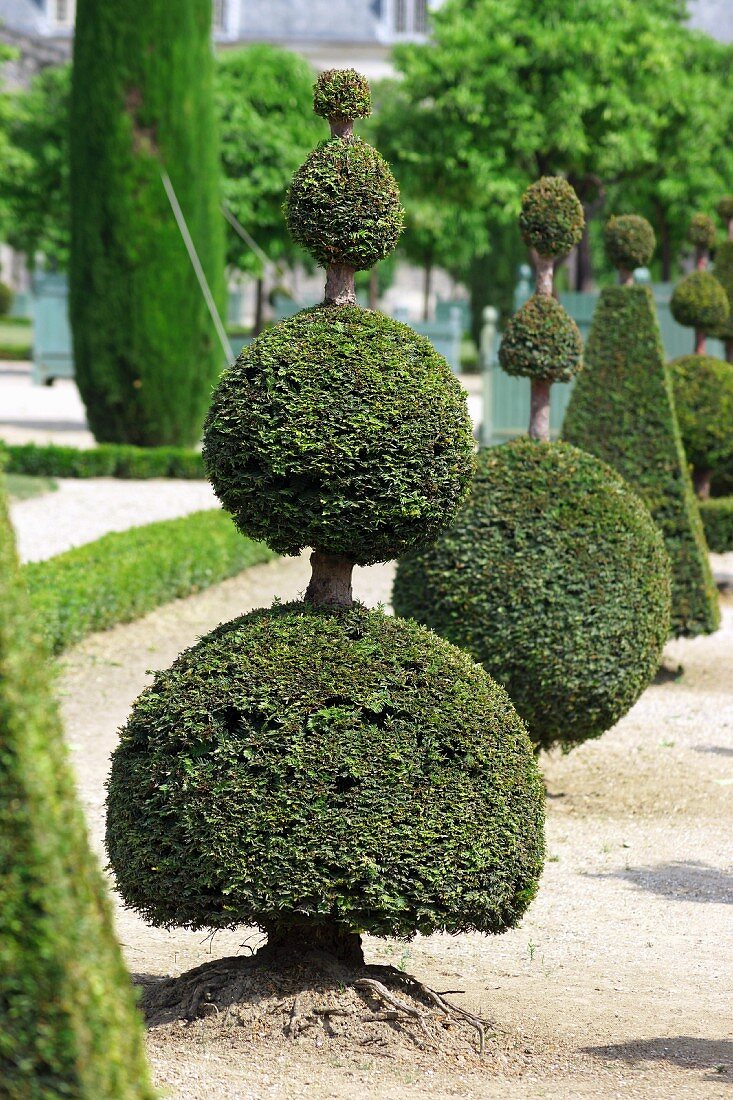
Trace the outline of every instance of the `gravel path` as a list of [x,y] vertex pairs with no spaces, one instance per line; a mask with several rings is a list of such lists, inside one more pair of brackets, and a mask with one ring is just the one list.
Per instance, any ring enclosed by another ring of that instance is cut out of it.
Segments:
[[94,540],[111,531],[118,531],[160,520],[173,518],[206,508],[219,507],[209,482],[165,479],[133,480],[101,479],[58,479],[58,491],[14,503],[11,507],[11,516],[16,532],[19,553],[22,561],[42,560],[84,543]]
[[[721,1100],[733,1098],[733,924],[733,600],[724,601],[724,628],[714,636],[672,643],[666,657],[685,666],[683,678],[653,686],[614,730],[568,754],[541,758],[548,787],[548,858],[539,896],[519,929],[497,938],[474,935],[419,938],[411,945],[368,940],[369,959],[400,964],[438,989],[463,989],[462,1002],[494,1020],[507,1052],[478,1072],[439,1065],[427,1072],[365,1050],[363,1058],[328,1058],[303,1041],[273,1056],[233,1034],[226,1042],[213,1042],[196,1027],[152,1031],[148,1044],[158,1083],[175,1100],[355,1100],[448,1100]],[[179,651],[218,623],[251,608],[302,594],[309,573],[305,557],[258,567],[194,597],[167,605],[141,620],[90,638],[64,656],[58,685],[67,732],[95,844],[101,850],[104,788],[109,756],[133,700],[150,678],[147,669],[167,666]],[[215,936],[154,929],[120,907],[117,926],[132,970],[142,974],[178,973],[214,957],[237,953],[253,937],[245,930]],[[392,568],[358,569],[354,588],[361,599],[371,604],[389,600]]]

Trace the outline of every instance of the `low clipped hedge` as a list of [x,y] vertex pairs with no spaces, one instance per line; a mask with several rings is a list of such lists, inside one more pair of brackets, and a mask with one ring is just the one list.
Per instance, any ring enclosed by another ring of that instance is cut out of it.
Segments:
[[733,496],[712,499],[700,502],[700,510],[707,542],[711,551],[718,553],[724,553],[733,552]]
[[297,919],[339,924],[349,931],[410,939],[417,933],[501,932],[516,923],[535,894],[543,857],[543,792],[525,729],[506,692],[464,653],[418,625],[358,606],[344,610],[313,609],[306,604],[274,605],[222,625],[177,658],[137,700],[114,756],[108,791],[107,849],[123,898],[155,925],[218,928],[256,923],[270,932]]
[[205,474],[200,452],[175,447],[143,448],[129,445],[103,444],[86,450],[69,446],[27,444],[11,445],[0,443],[0,449],[5,459],[5,472],[38,476],[76,478],[109,477],[132,479],[167,478],[190,479],[205,479]]
[[52,652],[57,653],[89,634],[134,619],[171,600],[191,594],[238,573],[247,567],[273,559],[274,555],[267,547],[240,536],[227,514],[213,509],[172,520],[158,522],[109,535],[44,561],[27,564],[22,568],[32,604]]

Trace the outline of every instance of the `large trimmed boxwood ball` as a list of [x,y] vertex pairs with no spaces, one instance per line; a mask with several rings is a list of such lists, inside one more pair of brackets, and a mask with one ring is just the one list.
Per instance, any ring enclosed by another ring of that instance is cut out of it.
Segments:
[[204,462],[216,493],[242,532],[264,541],[278,553],[295,554],[307,546],[352,557],[360,565],[388,559],[429,542],[448,525],[469,488],[474,466],[472,430],[461,385],[431,343],[412,329],[377,312],[350,305],[317,307],[300,313],[259,336],[221,376],[204,429]]
[[538,747],[570,746],[603,733],[629,709],[657,671],[670,620],[670,567],[661,536],[644,505],[610,467],[572,445],[521,439],[480,452],[474,490],[453,526],[430,547],[399,561],[393,592],[395,613],[420,621],[470,654],[505,686]]
[[563,177],[541,177],[538,181],[528,187],[522,198],[519,225],[522,238],[528,246],[535,248],[541,257],[557,257],[566,255],[581,240],[585,219],[582,206],[572,186]]
[[582,367],[583,343],[577,325],[562,306],[554,297],[535,294],[524,304],[510,320],[503,335],[499,351],[499,362],[507,374],[543,378],[553,382],[568,381],[575,376]]
[[648,264],[655,250],[656,240],[653,228],[645,218],[637,215],[621,215],[609,219],[604,228],[604,241],[606,253],[613,266],[630,271]]
[[721,283],[709,271],[695,271],[682,278],[674,289],[670,303],[671,312],[678,323],[711,333],[719,329],[728,319],[730,308],[727,295]]
[[704,355],[690,355],[673,360],[670,365],[678,421],[687,458],[696,470],[710,471],[733,460],[733,364]]
[[527,733],[506,692],[466,655],[422,627],[355,606],[345,611],[317,611],[303,603],[261,609],[218,628],[182,655],[138,698],[115,753],[109,783],[107,844],[122,897],[155,925],[222,928],[254,923],[265,929],[297,919],[340,923],[348,930],[410,939],[418,932],[500,932],[515,924],[535,894],[543,857],[543,793]]
[[309,251],[320,265],[345,264],[360,270],[369,269],[392,252],[402,231],[404,216],[396,181],[387,163],[375,148],[355,136],[346,140],[335,137],[319,144],[295,174],[287,194],[285,211],[288,227],[293,239]]
[[353,119],[368,117],[371,112],[371,93],[369,84],[365,77],[353,69],[343,70],[334,69],[321,72],[314,87],[313,109],[315,114],[324,118]]

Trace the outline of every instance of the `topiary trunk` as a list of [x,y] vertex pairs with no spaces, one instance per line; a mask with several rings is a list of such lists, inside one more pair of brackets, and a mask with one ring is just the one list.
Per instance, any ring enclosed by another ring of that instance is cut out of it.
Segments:
[[223,299],[223,222],[218,207],[218,146],[212,93],[211,0],[128,0],[123,6],[100,0],[78,0],[71,113],[72,252],[70,270],[70,308],[77,381],[96,440],[149,445],[196,443],[212,386],[222,366],[222,350],[161,181],[161,171],[168,171],[216,301]]
[[44,664],[44,658],[20,582],[4,498],[0,502],[0,900],[0,1092],[6,1100],[50,1100],[61,1096],[80,1100],[152,1100],[144,1054],[141,1023],[135,1010],[133,991],[114,936],[104,882],[90,852]]

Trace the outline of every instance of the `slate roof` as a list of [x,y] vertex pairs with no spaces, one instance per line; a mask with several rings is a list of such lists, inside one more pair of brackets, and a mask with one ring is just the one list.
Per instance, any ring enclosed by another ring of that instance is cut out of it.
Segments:
[[0,0],[0,22],[12,30],[31,35],[43,34],[45,27],[44,17],[40,5],[32,0]]
[[363,43],[380,42],[379,1],[373,0],[291,0],[241,0],[240,37],[245,40],[261,40],[340,41]]

